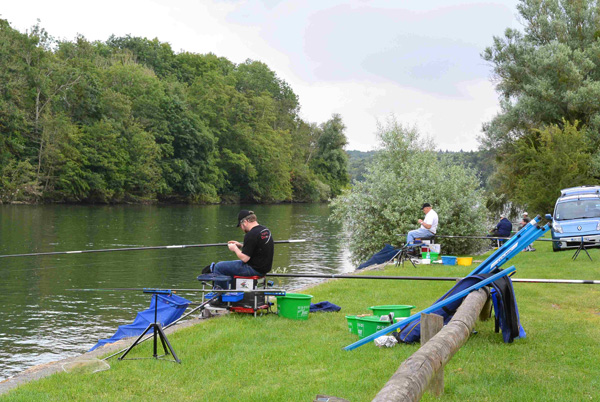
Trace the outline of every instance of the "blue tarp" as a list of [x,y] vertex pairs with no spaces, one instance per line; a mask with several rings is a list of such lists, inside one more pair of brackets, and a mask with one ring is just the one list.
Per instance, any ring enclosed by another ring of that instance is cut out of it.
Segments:
[[395,248],[388,244],[385,244],[384,248],[377,253],[372,256],[369,260],[361,264],[357,269],[362,269],[375,264],[380,264],[390,260],[401,250]]
[[[138,313],[133,323],[125,325],[119,326],[117,331],[111,338],[101,340],[93,347],[88,351],[91,351],[105,344],[112,343],[126,337],[132,337],[141,335],[145,329],[149,326],[149,324],[154,322],[155,306],[156,297],[152,297],[150,307],[146,310]],[[171,323],[180,317],[191,302],[184,298],[174,294],[168,295],[157,294],[158,301],[157,314],[157,320],[163,327]]]

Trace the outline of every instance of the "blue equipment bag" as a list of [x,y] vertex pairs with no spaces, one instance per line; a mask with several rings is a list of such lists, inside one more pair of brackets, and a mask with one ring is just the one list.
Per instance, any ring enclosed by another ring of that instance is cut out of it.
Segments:
[[160,322],[163,327],[180,318],[185,310],[191,302],[184,298],[174,294],[168,295],[157,294],[152,299],[150,306],[147,310],[138,313],[133,323],[119,326],[117,331],[111,338],[101,340],[93,347],[88,351],[91,351],[105,344],[112,343],[126,337],[132,337],[141,335],[148,326],[154,322],[155,306],[155,300],[158,300],[157,313],[157,322]]
[[[511,279],[505,276],[488,285],[493,288],[492,299],[494,303],[494,308],[496,320],[496,332],[501,329],[505,343],[510,343],[517,338],[524,338],[526,335],[520,324],[517,306]],[[435,302],[442,301],[451,296],[493,275],[498,271],[494,272],[474,275],[464,278],[459,282],[443,296]],[[420,318],[401,328],[398,337],[402,342],[409,343],[420,342]],[[450,321],[458,308],[465,298],[455,301],[433,312],[443,317],[445,326]]]
[[393,247],[389,244],[385,244],[384,248],[375,254],[368,260],[357,267],[357,269],[362,269],[367,267],[371,265],[380,264],[388,261],[392,259],[400,250]]

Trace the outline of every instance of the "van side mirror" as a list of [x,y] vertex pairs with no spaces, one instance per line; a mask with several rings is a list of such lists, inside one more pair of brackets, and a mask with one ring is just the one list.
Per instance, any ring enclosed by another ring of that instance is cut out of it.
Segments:
[[545,217],[546,219],[552,221],[553,219],[552,215],[550,214],[546,214]]

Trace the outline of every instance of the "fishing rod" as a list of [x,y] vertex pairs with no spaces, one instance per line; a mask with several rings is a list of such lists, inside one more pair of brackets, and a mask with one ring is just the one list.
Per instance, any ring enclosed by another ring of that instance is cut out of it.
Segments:
[[[382,279],[391,280],[409,280],[432,281],[456,281],[464,278],[462,277],[426,277],[404,276],[375,276],[324,274],[266,274],[270,277],[287,277],[310,278],[344,279],[365,279],[378,280]],[[518,278],[511,278],[512,282],[523,283],[536,283],[571,284],[600,284],[600,280],[588,280],[566,279],[540,279]]]
[[[120,251],[154,250],[163,249],[178,249],[191,248],[206,247],[227,246],[229,243],[211,243],[209,244],[176,245],[162,246],[134,247],[122,248],[102,249],[67,251],[32,253],[18,254],[0,255],[0,258],[15,257],[43,256],[48,255],[80,254],[89,253],[109,252]],[[279,244],[282,243],[297,243],[306,242],[306,239],[291,239],[289,240],[283,240],[275,241],[273,242]]]
[[184,289],[167,289],[145,288],[86,288],[82,289],[65,289],[68,291],[82,291],[86,292],[109,291],[141,291],[145,293],[169,293],[182,292],[225,293],[251,293],[280,294],[284,295],[285,292],[273,289],[255,289],[251,290],[233,289]]
[[[495,237],[481,236],[471,236],[467,235],[463,236],[457,235],[436,235],[435,238],[453,238],[474,239],[497,240],[507,240],[511,238],[513,237],[499,237],[493,236]],[[545,239],[537,239],[533,241],[557,241],[559,240]],[[404,237],[408,236],[407,235],[407,234],[399,234],[396,236]]]

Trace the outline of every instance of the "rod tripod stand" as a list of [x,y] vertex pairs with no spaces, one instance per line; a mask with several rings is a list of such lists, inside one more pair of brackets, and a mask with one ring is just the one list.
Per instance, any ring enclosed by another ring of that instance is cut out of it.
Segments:
[[413,266],[415,268],[417,267],[416,266],[412,259],[410,258],[409,251],[413,249],[414,249],[415,245],[405,245],[393,256],[391,260],[396,259],[396,265],[403,265],[404,261],[408,260]]
[[575,253],[572,257],[573,260],[577,260],[576,259],[582,250],[587,254],[588,258],[592,261],[592,259],[590,255],[585,246],[584,240],[582,235],[581,240],[581,241]]
[[[142,342],[142,338],[151,330],[153,330],[153,354],[152,358],[159,359],[169,354],[170,353],[173,357],[175,362],[181,363],[180,359],[177,356],[173,348],[169,342],[164,332],[160,323],[157,319],[158,298],[158,294],[170,294],[171,291],[154,289],[145,289],[143,293],[152,293],[154,300],[154,322],[149,324],[149,325],[144,331],[134,342],[117,360],[123,360],[128,353],[137,345]],[[157,352],[158,347],[158,339],[159,337],[163,347],[164,354],[159,356]]]

